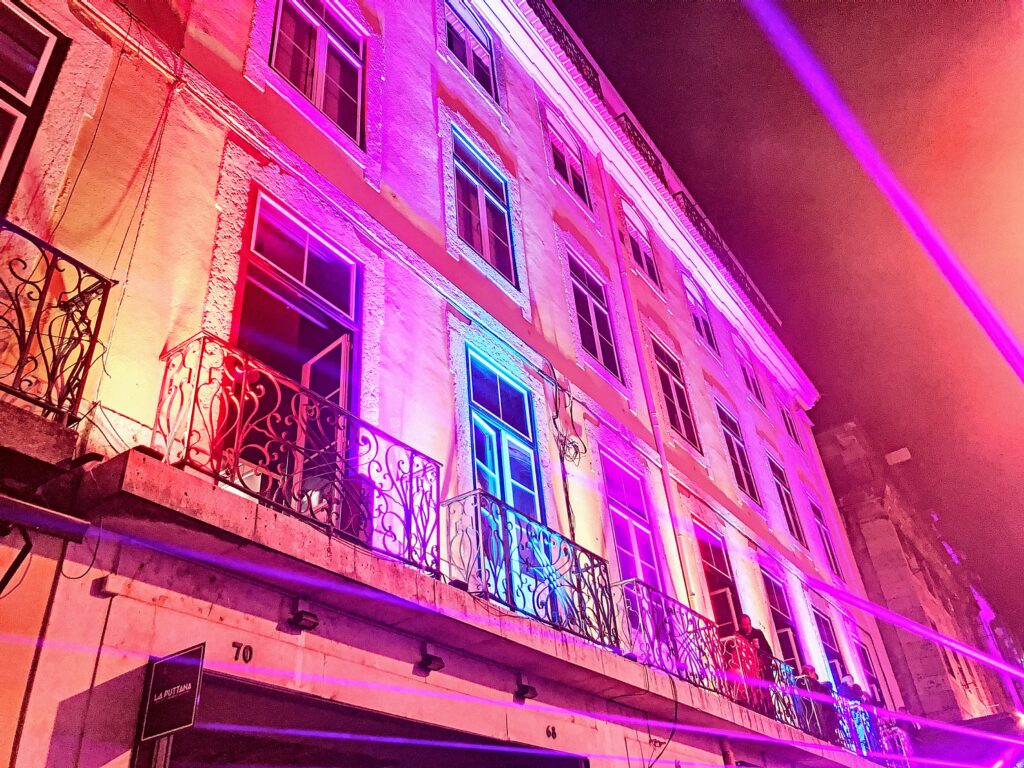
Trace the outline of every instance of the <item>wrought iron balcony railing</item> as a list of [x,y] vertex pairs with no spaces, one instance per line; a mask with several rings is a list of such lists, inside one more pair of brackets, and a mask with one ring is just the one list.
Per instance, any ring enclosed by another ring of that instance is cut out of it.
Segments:
[[714,622],[639,580],[632,579],[616,583],[613,587],[621,648],[626,655],[648,665],[657,667],[699,687],[723,694],[727,694],[726,680],[722,674],[723,666],[722,649]]
[[47,416],[67,423],[75,420],[95,350],[98,333],[111,286],[114,282],[5,219],[0,219],[0,391],[9,393],[37,407]]
[[253,496],[269,506],[297,516],[318,528],[437,575],[440,562],[439,492],[440,466],[437,462],[213,336],[199,334],[164,354],[166,369],[154,432],[154,447],[163,452],[167,462],[190,467]]
[[513,610],[602,645],[615,647],[617,639],[607,562],[548,528],[482,491],[472,491],[444,502],[448,527],[448,558],[445,575],[449,582],[476,594],[485,596]]

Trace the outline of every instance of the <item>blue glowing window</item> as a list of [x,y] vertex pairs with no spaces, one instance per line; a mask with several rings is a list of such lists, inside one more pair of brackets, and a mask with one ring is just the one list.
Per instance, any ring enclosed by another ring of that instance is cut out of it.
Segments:
[[483,359],[469,353],[469,379],[473,458],[475,481],[478,488],[503,501],[531,519],[540,521],[542,510],[539,487],[538,454],[532,416],[532,396],[522,386],[499,372]]

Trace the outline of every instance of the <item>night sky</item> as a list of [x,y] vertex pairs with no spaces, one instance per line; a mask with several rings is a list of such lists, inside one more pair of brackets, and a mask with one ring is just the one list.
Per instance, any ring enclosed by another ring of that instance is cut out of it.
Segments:
[[[1021,585],[1024,430],[1024,388],[838,139],[741,5],[729,2],[554,0],[782,318],[782,337],[823,393],[811,416],[822,428],[857,417],[885,452],[907,446],[914,458],[904,467],[924,499],[939,513],[941,530],[982,578],[985,591],[1018,632],[1024,631],[1024,589]],[[825,66],[880,151],[1020,339],[1024,332],[1024,5],[1009,1],[855,2],[785,2],[783,6]]]

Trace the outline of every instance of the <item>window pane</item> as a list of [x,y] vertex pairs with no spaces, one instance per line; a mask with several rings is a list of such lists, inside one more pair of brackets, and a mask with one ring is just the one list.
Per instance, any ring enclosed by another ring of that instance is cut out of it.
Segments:
[[24,96],[28,94],[37,69],[40,64],[49,37],[37,29],[6,3],[0,6],[0,79],[18,93]]
[[487,197],[486,202],[490,240],[490,262],[499,272],[512,282],[515,283],[515,272],[512,259],[509,237],[507,212],[494,203],[491,199]]
[[499,378],[498,383],[501,410],[500,414],[503,421],[516,430],[527,437],[531,436],[531,431],[528,400],[525,393],[507,382]]
[[324,85],[324,103],[322,109],[325,114],[352,138],[359,139],[359,81],[362,70],[333,46],[328,46],[327,67]]
[[501,409],[498,380],[497,375],[475,360],[471,359],[470,367],[471,387],[471,395],[473,403],[481,407],[496,417],[501,418]]
[[[12,139],[16,122],[16,117],[0,106],[0,157],[2,157],[8,143]],[[1,165],[0,167],[0,172],[4,171]]]
[[476,482],[478,488],[500,499],[501,493],[498,478],[498,468],[497,449],[495,433],[474,418],[473,423],[473,437],[474,459],[476,470]]
[[260,205],[260,213],[256,228],[254,247],[255,251],[293,277],[300,281],[304,280],[305,246],[308,234],[285,215],[269,204]]
[[345,314],[351,315],[355,309],[352,305],[353,287],[353,266],[315,239],[310,238],[305,284],[314,292]]
[[564,154],[556,145],[552,144],[552,158],[554,167],[557,173],[567,181],[569,178],[568,168]]
[[465,41],[460,33],[453,25],[450,20],[446,22],[447,36],[447,45],[449,49],[462,64],[466,66],[467,60],[467,46]]
[[473,76],[488,93],[493,93],[491,71],[489,61],[484,59],[475,51],[473,51]]
[[593,355],[597,356],[597,343],[595,330],[591,321],[589,301],[582,288],[574,284],[573,291],[577,317],[582,347]]
[[313,98],[314,64],[316,37],[315,26],[288,0],[282,3],[278,32],[278,36],[273,65],[284,77],[309,98]]
[[479,254],[483,255],[482,235],[481,224],[478,207],[479,203],[477,187],[461,168],[456,168],[456,194],[457,226],[459,237]]
[[577,170],[575,167],[571,167],[571,184],[578,197],[585,202],[587,201],[587,191],[585,181],[581,171]]

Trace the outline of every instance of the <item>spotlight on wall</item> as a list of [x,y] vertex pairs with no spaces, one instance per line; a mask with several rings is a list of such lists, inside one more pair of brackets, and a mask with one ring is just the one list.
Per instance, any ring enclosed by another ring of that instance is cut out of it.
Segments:
[[538,692],[536,688],[528,683],[524,675],[520,674],[516,676],[516,688],[513,694],[513,699],[515,703],[522,704],[527,700],[537,698]]
[[319,617],[312,611],[300,608],[296,608],[291,616],[287,621],[288,625],[299,631],[314,631],[319,625]]
[[428,645],[424,644],[421,649],[421,656],[418,662],[414,666],[413,670],[414,674],[422,677],[426,677],[432,672],[442,671],[445,667],[445,663],[442,657],[432,652]]

